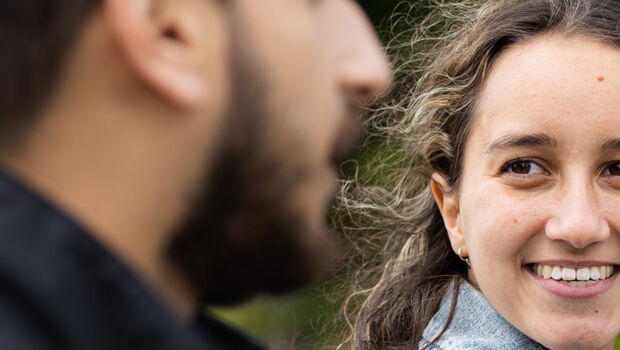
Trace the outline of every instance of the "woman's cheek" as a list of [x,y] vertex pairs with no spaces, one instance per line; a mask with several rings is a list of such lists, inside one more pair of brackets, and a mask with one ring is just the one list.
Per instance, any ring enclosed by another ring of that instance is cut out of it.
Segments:
[[519,259],[522,248],[533,236],[544,232],[545,201],[540,198],[521,199],[508,196],[496,196],[496,198],[480,198],[461,208],[463,212],[462,218],[469,218],[462,223],[464,236],[473,264],[477,265],[473,260],[477,260],[482,264],[486,265],[495,264],[501,261],[505,263],[510,260],[516,263],[520,263]]

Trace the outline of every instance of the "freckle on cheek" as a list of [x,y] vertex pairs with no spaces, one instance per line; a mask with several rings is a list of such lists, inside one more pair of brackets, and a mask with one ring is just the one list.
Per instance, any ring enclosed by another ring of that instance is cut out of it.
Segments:
[[605,78],[603,77],[605,76],[599,75],[597,78],[597,79],[599,82],[603,82]]
[[518,219],[513,219],[513,223],[516,223],[514,224],[518,223]]

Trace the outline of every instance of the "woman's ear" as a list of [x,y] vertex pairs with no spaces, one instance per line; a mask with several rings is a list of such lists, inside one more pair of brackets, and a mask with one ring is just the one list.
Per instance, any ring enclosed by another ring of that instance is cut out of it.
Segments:
[[460,215],[458,203],[458,197],[456,193],[449,185],[444,176],[436,172],[432,174],[431,183],[431,187],[434,198],[441,214],[453,249],[455,253],[461,248],[463,248],[463,256],[465,257],[467,253],[467,249],[465,244],[460,219]]
[[104,0],[103,15],[113,41],[130,68],[145,85],[166,100],[182,108],[194,108],[206,102],[207,83],[197,63],[195,49],[190,39],[197,35],[196,21],[190,18],[199,14],[192,14],[192,1],[182,0]]

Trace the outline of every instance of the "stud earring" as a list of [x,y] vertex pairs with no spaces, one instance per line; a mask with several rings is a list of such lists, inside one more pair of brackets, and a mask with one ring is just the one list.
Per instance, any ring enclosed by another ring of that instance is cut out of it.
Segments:
[[468,257],[463,257],[462,254],[462,247],[460,247],[457,253],[459,257],[462,261],[466,262],[467,265],[469,269],[471,269],[471,265]]

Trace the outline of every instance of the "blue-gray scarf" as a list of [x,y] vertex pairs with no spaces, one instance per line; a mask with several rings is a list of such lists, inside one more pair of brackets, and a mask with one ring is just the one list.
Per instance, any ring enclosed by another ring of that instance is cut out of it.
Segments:
[[[458,279],[460,285],[457,304],[453,318],[449,326],[441,338],[428,349],[454,350],[467,349],[487,349],[491,350],[502,349],[538,350],[544,348],[518,330],[507,321],[494,309],[481,292],[462,279]],[[455,280],[452,280],[443,298],[439,309],[426,327],[419,345],[421,349],[428,344],[439,334],[446,324],[450,312]]]

